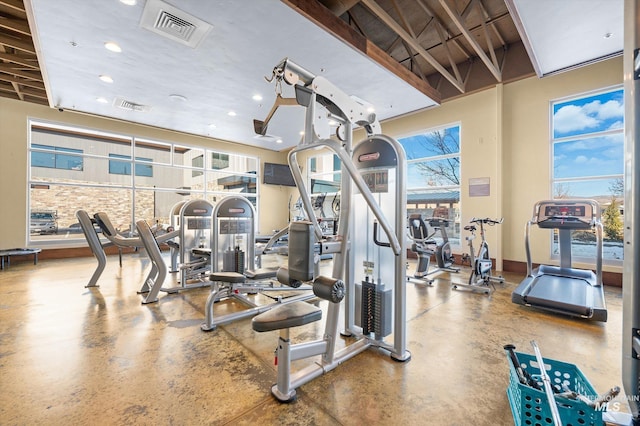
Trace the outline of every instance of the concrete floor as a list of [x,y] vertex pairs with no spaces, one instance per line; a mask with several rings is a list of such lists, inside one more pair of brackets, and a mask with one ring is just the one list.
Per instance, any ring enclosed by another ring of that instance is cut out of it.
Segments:
[[[513,342],[521,352],[533,353],[529,341],[535,338],[544,356],[578,365],[599,393],[621,383],[621,348],[622,304],[620,288],[607,288],[608,323],[596,323],[555,315],[512,304],[509,296],[522,277],[507,273],[507,283],[490,296],[451,289],[448,279],[465,282],[469,270],[443,276],[431,287],[407,283],[407,347],[413,357],[406,363],[396,362],[379,350],[368,350],[298,389],[297,402],[281,405],[269,394],[276,374],[273,358],[278,332],[255,333],[247,318],[205,333],[201,330],[208,287],[169,295],[162,292],[158,303],[143,306],[137,293],[147,265],[137,254],[125,255],[123,267],[111,256],[97,288],[84,288],[96,265],[94,258],[46,260],[34,265],[30,260],[16,261],[0,273],[0,425],[70,424],[100,424],[333,425],[508,425],[514,423],[506,393],[510,372],[502,345]],[[293,342],[311,340],[322,335],[324,320],[292,330]],[[215,305],[216,314],[241,308],[237,302],[223,301]]]

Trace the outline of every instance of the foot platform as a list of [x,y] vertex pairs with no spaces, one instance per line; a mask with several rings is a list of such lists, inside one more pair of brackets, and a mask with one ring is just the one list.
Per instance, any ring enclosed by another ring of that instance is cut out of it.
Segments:
[[254,331],[260,332],[264,332],[289,328],[303,325],[320,320],[322,316],[322,309],[305,302],[296,302],[280,306],[257,316],[252,319],[252,327]]

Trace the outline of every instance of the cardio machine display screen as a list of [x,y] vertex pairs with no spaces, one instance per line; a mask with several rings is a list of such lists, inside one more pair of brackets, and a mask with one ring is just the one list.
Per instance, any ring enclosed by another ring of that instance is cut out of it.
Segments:
[[570,217],[586,217],[585,206],[583,205],[546,205],[544,212],[544,216],[549,217],[559,216]]

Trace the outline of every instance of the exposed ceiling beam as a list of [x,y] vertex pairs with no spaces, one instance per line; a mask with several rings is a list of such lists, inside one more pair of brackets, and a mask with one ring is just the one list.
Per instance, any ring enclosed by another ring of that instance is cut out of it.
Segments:
[[302,15],[344,42],[368,57],[437,103],[441,103],[441,96],[439,92],[408,69],[402,65],[373,43],[357,32],[341,19],[333,14],[330,10],[315,0],[280,0],[284,3]]
[[33,44],[23,39],[19,39],[7,36],[3,34],[0,34],[0,44],[19,50],[29,53],[34,54],[36,53]]
[[349,11],[352,7],[356,5],[360,0],[320,0],[320,2],[330,10],[334,15],[338,17]]
[[14,83],[25,86],[34,88],[36,89],[45,90],[44,84],[40,82],[31,81],[29,80],[25,80],[20,78],[7,76],[0,73],[0,81],[2,81],[10,83]]
[[446,37],[453,41],[456,47],[465,55],[467,59],[471,59],[471,54],[467,50],[457,39],[458,38],[453,36],[431,8],[422,0],[417,0],[417,4],[422,8],[424,12],[437,22],[438,25],[444,30]]
[[442,75],[455,87],[462,93],[465,91],[463,83],[459,81],[452,75],[430,54],[407,32],[373,0],[363,0],[360,2],[364,5],[391,29],[395,32],[405,41],[421,56]]
[[36,55],[29,56],[5,53],[0,48],[0,60],[13,63],[25,67],[31,68],[35,70],[39,70],[39,66]]
[[[502,81],[501,71],[499,69],[497,63],[495,63],[488,57],[479,44],[463,23],[462,18],[448,3],[447,0],[439,0],[441,5],[464,36],[465,38],[471,45],[480,58],[499,83]],[[494,50],[489,46],[490,50]]]
[[0,72],[4,72],[4,73],[12,75],[29,79],[34,81],[38,81],[42,82],[43,81],[42,77],[40,73],[36,71],[26,71],[20,68],[15,67],[4,63],[0,63]]
[[26,18],[26,13],[24,5],[23,0],[0,0],[0,11],[4,11],[13,16],[17,16],[22,18]]
[[7,29],[21,34],[27,36],[31,36],[30,30],[28,24],[26,20],[13,19],[9,18],[0,18],[0,28]]

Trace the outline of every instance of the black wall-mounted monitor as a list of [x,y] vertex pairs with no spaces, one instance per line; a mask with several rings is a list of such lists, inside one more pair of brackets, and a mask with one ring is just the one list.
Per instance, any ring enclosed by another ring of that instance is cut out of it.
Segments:
[[284,164],[266,163],[265,161],[264,165],[263,176],[263,183],[266,184],[290,186],[296,187],[295,182],[292,174],[290,169],[288,165]]

